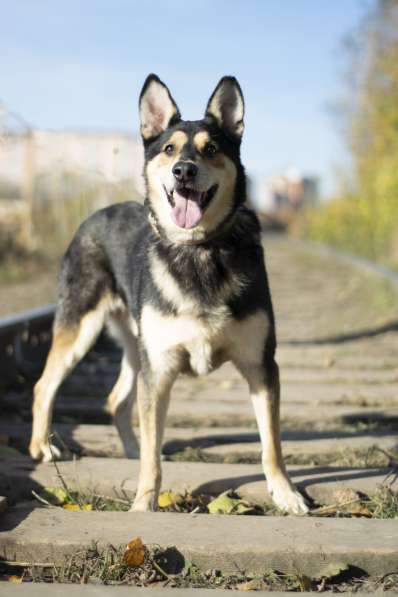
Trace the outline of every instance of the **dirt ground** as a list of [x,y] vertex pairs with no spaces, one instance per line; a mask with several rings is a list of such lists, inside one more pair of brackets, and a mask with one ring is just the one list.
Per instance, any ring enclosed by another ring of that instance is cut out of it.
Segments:
[[56,267],[42,264],[33,271],[29,271],[25,275],[23,271],[11,279],[2,279],[0,276],[0,317],[4,317],[20,313],[29,309],[37,308],[54,302],[56,295],[56,284],[57,278]]

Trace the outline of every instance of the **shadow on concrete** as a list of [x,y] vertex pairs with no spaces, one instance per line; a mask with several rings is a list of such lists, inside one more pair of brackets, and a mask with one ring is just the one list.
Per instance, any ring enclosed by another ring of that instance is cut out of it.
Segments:
[[[181,439],[172,439],[165,442],[163,446],[162,453],[167,456],[172,455],[187,448],[205,448],[225,445],[242,444],[248,444],[248,450],[251,443],[260,443],[260,437],[258,432],[227,433],[219,434],[204,434],[200,437]],[[282,441],[286,443],[285,447],[289,448],[288,442],[323,440],[334,440],[367,437],[373,438],[376,443],[378,439],[391,435],[395,432],[391,430],[373,431],[300,431],[288,430],[282,432]],[[55,423],[53,429],[66,447],[75,455],[103,456],[103,450],[97,452],[93,449],[88,450],[84,444],[75,439],[74,432],[77,424]],[[14,424],[6,423],[0,423],[0,435],[8,436],[12,440],[12,444],[19,450],[27,447],[31,429],[31,423]],[[349,414],[344,418],[344,422],[375,420],[377,414],[380,420],[380,413],[372,413],[364,412],[363,417],[357,413],[351,418]],[[390,414],[386,422],[394,422],[394,418]],[[338,443],[335,450],[339,448]]]
[[[397,483],[398,477],[398,471],[392,468],[356,469],[349,467],[328,467],[323,466],[317,467],[294,469],[289,469],[289,474],[292,479],[300,490],[305,490],[313,485],[353,481],[360,479],[382,476],[389,479],[389,484]],[[257,474],[251,475],[222,478],[205,483],[196,488],[193,493],[196,495],[214,493],[215,489],[219,492],[227,491],[228,489],[237,490],[243,485],[264,481],[265,484],[265,479],[263,474]]]
[[294,340],[280,341],[279,344],[286,346],[301,346],[314,345],[337,344],[354,341],[366,338],[370,338],[385,334],[386,333],[394,331],[398,331],[398,320],[394,320],[382,325],[371,328],[365,328],[357,331],[344,334],[322,337],[324,338],[316,338],[301,340]]

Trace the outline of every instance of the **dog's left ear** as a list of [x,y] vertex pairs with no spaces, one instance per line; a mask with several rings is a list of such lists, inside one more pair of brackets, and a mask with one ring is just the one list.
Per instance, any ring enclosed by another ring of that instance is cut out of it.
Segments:
[[155,74],[150,74],[147,78],[142,89],[139,100],[139,108],[141,127],[141,134],[144,140],[147,141],[159,135],[170,126],[181,119],[180,112],[167,87]]
[[242,92],[239,84],[235,77],[229,76],[225,76],[219,82],[208,102],[205,115],[215,118],[219,126],[228,134],[238,139],[242,137],[244,126],[243,117],[244,119],[244,101]]

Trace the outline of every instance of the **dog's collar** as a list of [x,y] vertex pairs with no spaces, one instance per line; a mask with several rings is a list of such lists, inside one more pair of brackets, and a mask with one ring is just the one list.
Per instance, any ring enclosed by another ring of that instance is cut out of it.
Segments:
[[[233,222],[235,218],[232,216],[220,227],[215,230],[203,239],[199,240],[175,241],[171,241],[174,244],[185,246],[203,245],[223,235],[232,228]],[[160,239],[162,238],[156,219],[153,213],[149,212],[148,218],[151,226],[156,236]]]

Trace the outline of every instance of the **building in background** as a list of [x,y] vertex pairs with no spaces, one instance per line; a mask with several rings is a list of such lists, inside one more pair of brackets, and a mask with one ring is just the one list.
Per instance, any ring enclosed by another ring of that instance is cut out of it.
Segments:
[[131,200],[143,201],[144,190],[143,171],[144,158],[141,140],[136,136],[127,133],[74,130],[45,130],[32,127],[22,118],[0,105],[0,235],[4,238],[9,237],[28,247],[42,247],[46,240],[52,239],[51,251],[55,251],[57,244],[64,246],[68,242],[81,221],[96,210],[116,202]]
[[317,203],[319,199],[319,183],[316,177],[303,175],[297,167],[290,167],[283,172],[269,177],[265,180],[261,186],[258,201],[258,211],[270,214],[288,210],[296,210],[300,209],[306,205],[313,205]]
[[115,184],[130,180],[140,195],[144,190],[142,175],[143,163],[143,153],[142,144],[138,137],[122,132],[110,132],[32,129],[8,113],[7,119],[2,122],[0,113],[0,195],[4,195],[4,189],[13,189],[12,196],[22,195],[25,182],[27,162],[30,162],[30,174],[36,179],[47,180],[50,187],[55,178],[68,174],[85,181],[110,184]]

